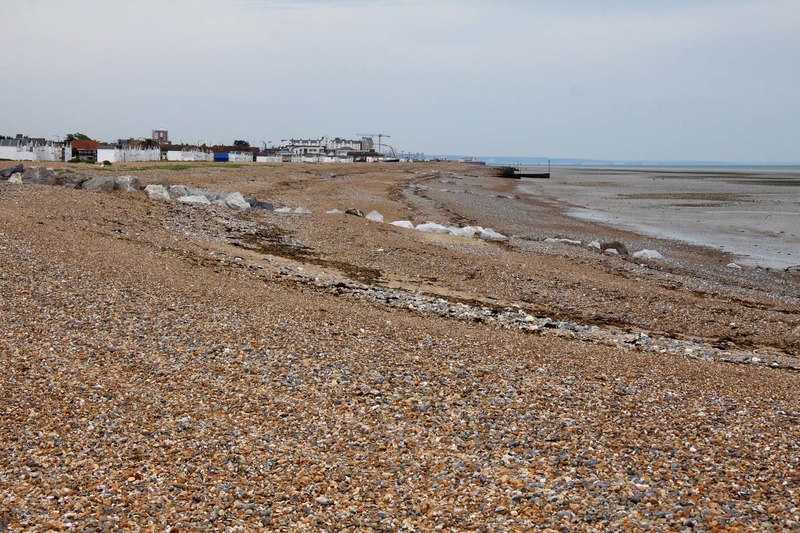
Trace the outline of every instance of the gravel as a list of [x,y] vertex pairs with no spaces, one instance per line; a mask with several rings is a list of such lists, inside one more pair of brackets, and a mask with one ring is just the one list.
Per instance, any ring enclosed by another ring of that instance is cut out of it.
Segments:
[[[628,242],[628,246],[669,251],[656,267],[643,267],[626,257],[606,257],[591,248],[520,239],[527,231],[510,210],[505,218],[473,221],[514,237],[504,244],[410,231],[353,217],[325,216],[332,204],[372,205],[391,218],[465,225],[478,203],[441,204],[427,198],[430,168],[393,166],[352,179],[363,166],[338,166],[335,178],[304,174],[283,189],[269,180],[284,167],[245,174],[265,184],[248,189],[237,173],[181,175],[180,182],[240,191],[284,205],[309,205],[315,214],[299,217],[152,201],[142,194],[94,193],[43,186],[0,184],[0,448],[0,523],[13,530],[252,529],[299,530],[793,530],[800,521],[800,403],[800,373],[791,369],[798,311],[791,304],[796,276],[682,264],[681,248]],[[446,176],[464,190],[485,191],[456,197],[515,204],[497,181],[472,185],[459,166]],[[762,330],[747,344],[731,332],[748,331],[756,323]],[[565,230],[587,242],[582,225]],[[618,315],[617,325],[597,318]],[[733,365],[723,358],[748,357]]]

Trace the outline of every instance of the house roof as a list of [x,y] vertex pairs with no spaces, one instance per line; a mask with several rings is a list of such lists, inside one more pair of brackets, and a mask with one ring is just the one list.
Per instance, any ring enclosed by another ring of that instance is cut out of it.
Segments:
[[98,147],[98,142],[93,140],[73,140],[71,143],[73,149],[82,150],[96,150]]

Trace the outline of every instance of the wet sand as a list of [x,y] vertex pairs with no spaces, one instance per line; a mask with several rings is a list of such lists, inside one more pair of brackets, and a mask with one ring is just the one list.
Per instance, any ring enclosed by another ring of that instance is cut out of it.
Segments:
[[526,180],[518,186],[521,192],[548,196],[563,204],[564,213],[575,218],[611,225],[656,237],[676,240],[717,249],[738,256],[737,262],[747,265],[781,269],[800,264],[800,170],[657,169],[579,168],[555,169],[550,180]]

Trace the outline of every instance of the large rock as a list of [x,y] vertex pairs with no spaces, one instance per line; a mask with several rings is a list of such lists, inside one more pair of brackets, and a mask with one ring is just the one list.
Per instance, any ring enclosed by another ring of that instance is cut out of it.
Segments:
[[629,254],[627,247],[623,243],[616,241],[610,242],[605,242],[600,245],[600,249],[604,252],[608,249],[612,249],[616,250],[618,254],[625,255]]
[[145,188],[145,192],[150,199],[161,200],[170,200],[169,192],[165,186],[158,184],[150,184]]
[[81,188],[82,184],[91,179],[91,176],[80,174],[71,169],[59,169],[56,173],[56,185],[61,185],[66,188],[77,189]]
[[24,169],[22,177],[23,183],[47,185],[55,185],[57,181],[56,173],[52,168],[36,167],[28,167]]
[[367,214],[365,218],[368,220],[376,222],[384,222],[384,217],[378,212],[374,210]]
[[251,206],[244,198],[242,194],[238,192],[233,192],[224,197],[224,201],[227,206],[231,208],[243,211],[249,210]]
[[82,189],[93,192],[113,192],[115,185],[115,179],[111,176],[101,176],[97,177],[94,177],[83,183],[81,187]]
[[634,253],[633,258],[642,259],[663,260],[664,258],[662,254],[654,250],[644,249]]
[[292,212],[296,214],[311,214],[312,212],[311,210],[305,207],[296,207]]
[[141,185],[139,181],[136,177],[130,176],[118,176],[114,178],[114,190],[125,192],[136,192],[141,190]]
[[211,202],[221,199],[224,200],[224,196],[218,193],[197,188],[193,187],[188,187],[188,195],[199,196],[204,196]]
[[350,209],[346,209],[345,214],[351,215],[363,218],[364,217],[364,213],[359,209],[352,208]]
[[480,232],[479,228],[474,227],[470,226],[468,226],[461,228],[453,227],[449,228],[451,234],[455,236],[466,237],[472,238],[473,237]]
[[0,170],[0,179],[9,179],[13,174],[18,173],[24,173],[24,167],[21,163],[16,165]]
[[269,211],[273,211],[274,207],[273,204],[266,202],[253,198],[247,198],[246,201],[250,204],[251,208],[258,209]]
[[22,184],[22,173],[15,173],[11,175],[12,176],[8,179],[8,183],[15,184]]
[[442,225],[436,223],[430,222],[425,222],[427,223],[417,225],[415,229],[418,231],[429,233],[446,234],[450,234],[450,229]]
[[484,240],[495,241],[504,241],[508,239],[508,237],[489,228],[485,228],[480,232],[479,237]]
[[179,202],[191,205],[210,205],[211,201],[205,196],[199,195],[189,195],[187,196],[182,196],[178,198]]
[[194,195],[190,190],[189,186],[181,185],[174,185],[169,187],[169,194],[171,198],[178,198],[184,196],[189,196]]
[[402,228],[409,229],[415,229],[414,225],[411,221],[399,220],[401,221],[397,221],[391,222],[391,225]]

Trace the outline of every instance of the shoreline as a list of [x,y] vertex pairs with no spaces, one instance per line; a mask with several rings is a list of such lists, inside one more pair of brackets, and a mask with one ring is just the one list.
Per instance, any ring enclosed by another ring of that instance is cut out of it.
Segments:
[[800,172],[788,171],[780,175],[739,171],[725,172],[702,169],[661,171],[632,169],[573,169],[566,173],[557,174],[547,183],[524,182],[517,187],[521,192],[546,195],[562,205],[564,215],[589,222],[596,222],[633,231],[641,234],[715,249],[735,257],[737,264],[779,270],[800,264],[800,215]]

